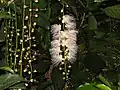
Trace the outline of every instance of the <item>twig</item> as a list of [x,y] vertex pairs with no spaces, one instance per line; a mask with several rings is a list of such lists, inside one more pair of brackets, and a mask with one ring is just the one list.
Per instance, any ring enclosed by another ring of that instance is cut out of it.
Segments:
[[81,5],[85,8],[85,5],[80,1],[82,0],[78,0]]
[[84,13],[82,17],[82,22],[81,20],[80,28],[82,26],[85,19],[85,14],[87,13]]

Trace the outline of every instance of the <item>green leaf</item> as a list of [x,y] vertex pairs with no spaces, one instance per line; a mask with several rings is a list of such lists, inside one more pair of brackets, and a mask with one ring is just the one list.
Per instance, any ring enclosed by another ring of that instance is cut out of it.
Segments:
[[120,90],[120,87],[118,87],[118,90]]
[[94,37],[98,38],[102,38],[105,34],[104,32],[100,31],[95,31],[96,36]]
[[7,71],[11,73],[15,73],[14,72],[10,67],[4,66],[5,67],[0,67],[1,70],[3,70]]
[[47,16],[42,12],[40,12],[40,15],[38,19],[38,25],[43,28],[47,30],[51,29],[50,28],[50,23]]
[[120,40],[113,37],[111,37],[113,38],[109,37],[105,39],[109,44],[117,46],[118,45],[120,45]]
[[118,90],[120,90],[120,80],[118,83]]
[[88,21],[88,29],[94,30],[97,29],[97,22],[95,18],[91,12],[89,12]]
[[104,1],[108,1],[106,0],[94,0],[94,2],[100,3]]
[[8,12],[0,11],[0,20],[1,18],[8,19],[14,19],[7,13]]
[[85,50],[85,48],[86,48],[84,43],[82,43],[79,45],[80,51],[81,52]]
[[110,87],[111,87],[111,84],[102,76],[100,74],[98,78],[105,84]]
[[0,76],[0,90],[3,90],[8,88],[14,85],[23,81],[25,80],[23,78],[16,74],[12,74],[8,73],[10,74],[5,74]]
[[87,85],[81,85],[76,89],[79,90],[100,90],[95,87],[89,84]]
[[97,84],[99,85],[95,85],[101,90],[113,90],[111,89],[107,86],[103,84]]
[[108,7],[104,9],[105,14],[110,17],[120,19],[120,5],[113,5],[115,6]]
[[118,83],[119,87],[120,85],[120,80]]
[[16,85],[10,87],[9,89],[24,89],[25,90],[26,89],[25,84],[24,82],[19,82],[21,83],[17,83]]
[[99,9],[100,3],[95,3],[94,0],[86,0],[87,4],[87,6],[86,6],[89,11],[94,11],[98,9]]
[[51,8],[49,8],[51,7],[47,8],[46,14],[49,19],[51,15]]

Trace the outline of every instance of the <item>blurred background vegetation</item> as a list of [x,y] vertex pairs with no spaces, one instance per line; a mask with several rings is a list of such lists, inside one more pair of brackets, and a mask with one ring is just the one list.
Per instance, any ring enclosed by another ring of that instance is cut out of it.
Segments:
[[[72,66],[71,78],[72,88],[69,90],[76,90],[81,84],[95,82],[102,82],[98,79],[99,77],[97,76],[101,75],[105,77],[110,83],[111,81],[113,86],[111,90],[119,90],[119,89],[114,88],[120,85],[118,83],[120,79],[120,30],[120,20],[119,22],[120,16],[120,4],[119,6],[120,1],[118,0],[64,0],[64,3],[70,7],[65,7],[65,10],[70,13],[73,14],[76,19],[77,23],[78,35],[78,39],[77,43],[78,47],[77,59],[76,61]],[[62,75],[58,68],[54,68],[51,75],[51,80],[47,80],[45,77],[45,73],[49,70],[51,63],[51,59],[49,51],[50,47],[51,37],[50,30],[50,26],[55,23],[57,23],[60,15],[60,11],[62,7],[62,3],[57,0],[40,0],[36,7],[40,8],[39,13],[39,17],[37,21],[36,36],[37,45],[36,50],[39,50],[39,54],[37,58],[37,63],[33,65],[37,70],[38,71],[35,76],[35,78],[38,82],[32,85],[37,89],[32,89],[33,87],[30,89],[33,90],[62,90],[64,83],[62,79]],[[4,12],[0,11],[0,67],[4,66],[4,57],[5,43],[5,39],[3,27],[4,20],[11,18]],[[9,4],[10,0],[1,0],[0,7],[1,10],[6,7],[8,7],[14,10],[13,5]],[[22,10],[21,6],[23,2],[20,0],[15,0],[16,10],[17,8],[17,14],[20,15]],[[109,90],[111,89],[94,89],[97,90]],[[94,90],[89,88],[90,89],[79,89],[82,90]]]

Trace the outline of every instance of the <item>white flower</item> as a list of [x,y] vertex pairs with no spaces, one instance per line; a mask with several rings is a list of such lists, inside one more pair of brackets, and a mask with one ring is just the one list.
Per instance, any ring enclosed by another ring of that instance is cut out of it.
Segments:
[[76,59],[77,47],[77,45],[73,45],[75,46],[68,47],[69,51],[68,61],[71,63],[74,63]]
[[51,31],[53,38],[53,39],[57,39],[58,40],[60,36],[61,25],[55,24],[51,26]]
[[51,47],[54,48],[60,47],[60,43],[59,40],[54,40],[52,41],[51,42]]
[[77,47],[76,40],[77,42],[77,37],[76,37],[78,32],[74,30],[69,30],[71,31],[67,30],[69,31],[63,31],[67,34],[68,38],[67,37],[66,41],[62,42],[63,43],[66,45],[69,51],[68,60],[70,63],[74,63],[76,59]]
[[65,27],[69,30],[73,29],[77,29],[76,28],[75,18],[72,16],[68,15],[64,15],[63,18],[64,24],[65,22]]
[[[69,15],[64,15],[63,18],[63,20],[65,24],[65,29],[64,31],[60,31],[61,29],[61,25],[55,24],[51,26],[51,31],[53,39],[53,41],[51,41],[51,50],[50,48],[51,59],[54,66],[58,66],[61,62],[62,64],[62,60],[64,60],[62,57],[62,55],[60,55],[61,50],[60,49],[60,45],[65,46],[67,47],[68,51],[68,55],[66,56],[64,56],[68,58],[68,62],[73,63],[74,63],[76,59],[77,47],[76,40],[77,42],[77,33],[78,33],[76,29],[76,23],[74,17]],[[67,50],[66,51],[67,53]]]
[[60,44],[59,40],[53,40],[51,43],[51,47],[50,51],[51,55],[51,59],[54,66],[58,66],[61,61],[62,61],[62,57],[59,55],[60,51]]

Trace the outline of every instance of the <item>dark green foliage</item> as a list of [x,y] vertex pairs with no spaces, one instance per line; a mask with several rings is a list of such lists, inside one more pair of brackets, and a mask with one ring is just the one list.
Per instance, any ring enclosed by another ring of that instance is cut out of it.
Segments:
[[19,88],[23,89],[27,89],[26,88],[24,85],[25,81],[26,82],[24,78],[20,77],[19,75],[14,73],[14,71],[10,68],[6,66],[2,67],[0,67],[0,90],[4,90],[12,88],[17,89],[21,89]]
[[[77,43],[78,45],[78,49],[77,62],[72,65],[71,74],[71,81],[73,86],[71,90],[75,90],[79,85],[84,83],[87,82],[91,82],[98,74],[102,73],[103,76],[108,79],[108,81],[112,82],[117,85],[120,79],[119,75],[120,67],[120,20],[119,22],[120,16],[119,5],[116,5],[120,2],[116,0],[105,0],[94,2],[94,0],[64,0],[66,4],[70,6],[65,8],[65,13],[70,13],[74,15],[76,19],[77,23],[78,35],[78,39]],[[55,23],[58,23],[59,21],[58,19],[60,15],[60,11],[62,7],[62,3],[55,0],[38,0],[40,1],[37,6],[38,7],[40,8],[37,28],[36,35],[37,46],[36,50],[39,50],[37,58],[38,62],[36,62],[33,66],[39,71],[33,76],[37,79],[38,83],[37,86],[38,86],[37,90],[60,90],[63,88],[64,82],[62,79],[63,78],[61,73],[58,69],[58,67],[53,69],[51,76],[52,78],[51,80],[47,80],[45,77],[45,73],[49,70],[51,63],[51,58],[49,52],[51,39],[50,26]],[[3,8],[7,6],[7,7],[10,7],[14,12],[14,8],[12,4],[8,6],[7,5],[7,2],[3,2],[5,3],[0,3],[0,9],[1,7],[0,16],[0,47],[1,48],[0,55],[0,66],[3,61],[4,55],[3,57],[2,48],[4,45],[4,41],[3,28],[4,20],[7,19],[14,19],[5,12],[4,13]],[[18,18],[18,23],[21,28],[21,17],[19,16],[21,13],[21,8],[22,4],[21,0],[15,0]],[[90,88],[88,89],[93,88],[92,85],[86,85],[83,90],[87,90],[86,88]],[[93,90],[100,90],[100,89],[96,88],[95,86]],[[97,87],[103,86],[105,85],[101,84]],[[104,71],[104,69],[106,70],[108,71]],[[115,90],[117,89],[112,89]]]
[[84,62],[86,68],[87,68],[92,72],[96,74],[100,74],[99,73],[103,71],[101,70],[105,67],[105,63],[100,56],[95,53],[91,53],[93,52],[89,53],[88,54],[85,58],[83,62]]

